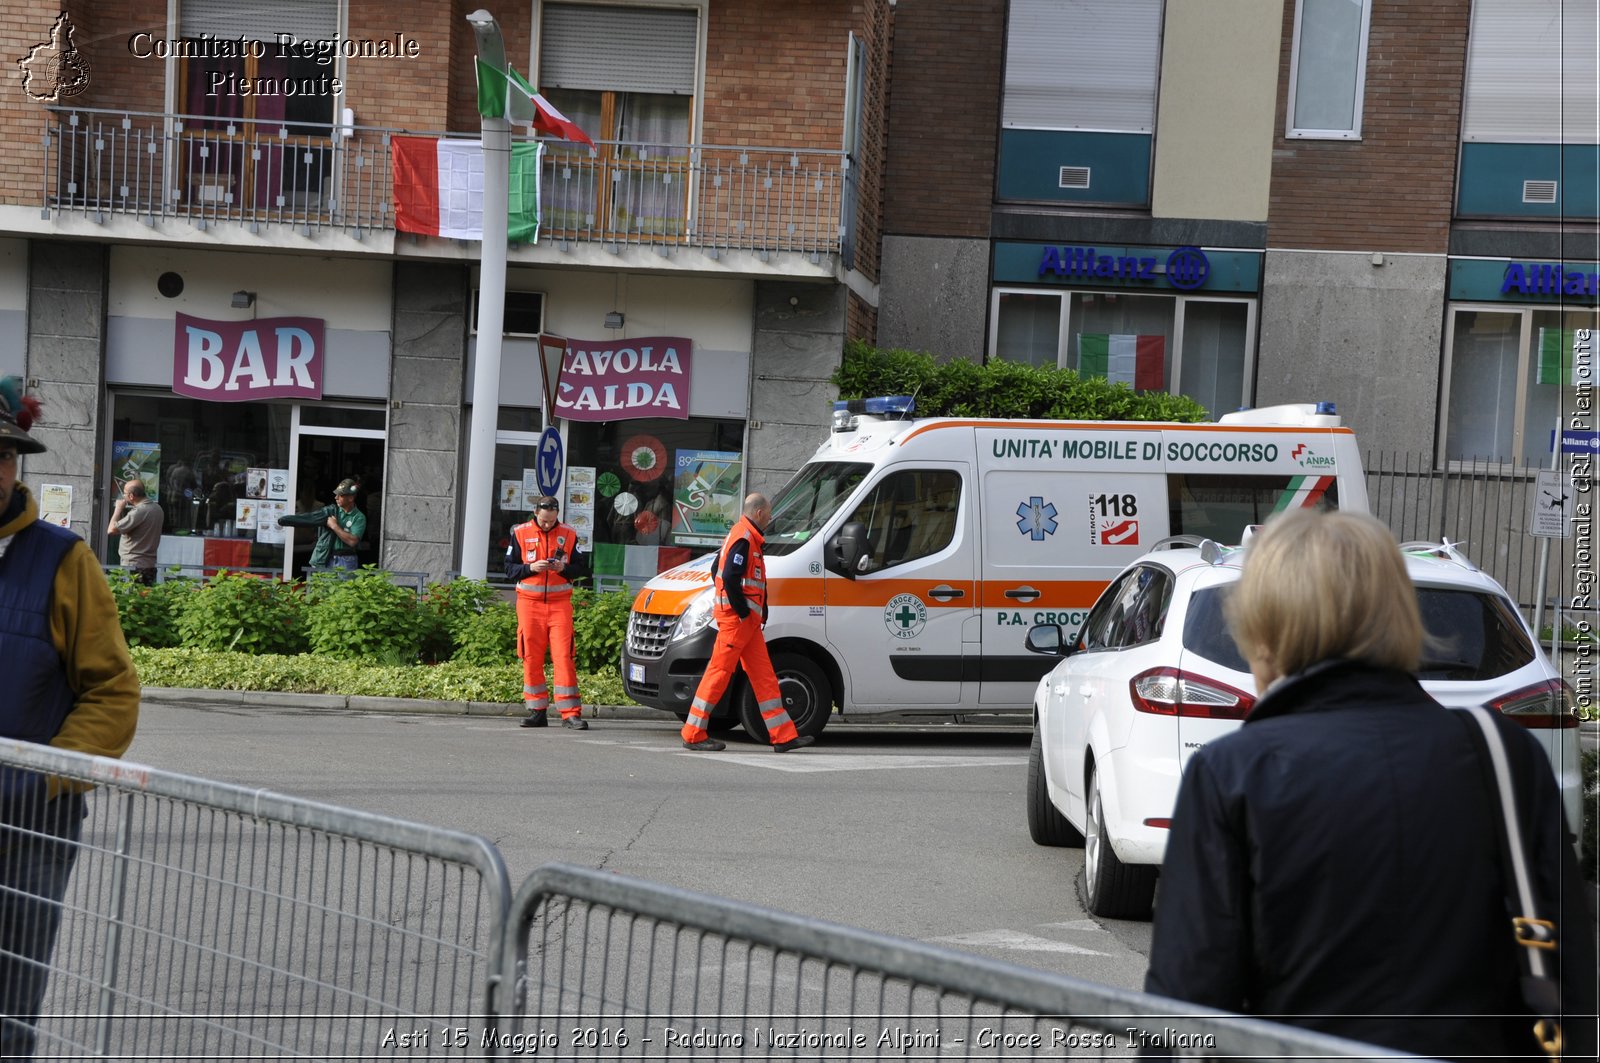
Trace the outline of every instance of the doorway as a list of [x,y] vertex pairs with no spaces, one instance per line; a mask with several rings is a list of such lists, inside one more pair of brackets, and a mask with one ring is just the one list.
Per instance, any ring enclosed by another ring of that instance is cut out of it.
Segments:
[[[298,407],[292,452],[291,512],[304,513],[334,503],[333,489],[347,477],[359,482],[355,505],[367,518],[367,532],[357,551],[360,565],[380,564],[382,546],[385,436],[383,411],[317,407]],[[285,529],[292,532],[292,548],[285,551],[286,577],[303,578],[317,538],[315,529]]]

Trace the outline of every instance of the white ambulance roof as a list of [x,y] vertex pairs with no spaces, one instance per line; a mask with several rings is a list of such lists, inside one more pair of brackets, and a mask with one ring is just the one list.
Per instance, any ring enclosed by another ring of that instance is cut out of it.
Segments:
[[1249,426],[1337,427],[1342,423],[1332,402],[1287,404],[1242,410],[1224,415],[1217,420],[1219,424]]

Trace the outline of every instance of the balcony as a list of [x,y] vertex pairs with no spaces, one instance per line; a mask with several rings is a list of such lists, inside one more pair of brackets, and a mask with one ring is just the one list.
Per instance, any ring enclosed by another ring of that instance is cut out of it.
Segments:
[[[135,219],[170,241],[185,227],[203,232],[231,227],[262,236],[336,234],[384,251],[395,242],[390,146],[395,130],[53,107],[43,137],[43,214],[46,220],[82,219],[97,225]],[[696,249],[714,259],[726,252],[804,254],[814,262],[840,251],[851,178],[848,161],[840,151],[602,142],[593,149],[548,141],[541,172],[541,243],[565,250],[584,244],[607,248]]]

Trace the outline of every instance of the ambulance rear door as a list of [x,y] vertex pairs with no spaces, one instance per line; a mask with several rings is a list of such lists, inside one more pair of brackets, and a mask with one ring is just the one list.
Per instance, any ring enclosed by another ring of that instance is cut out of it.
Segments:
[[1026,652],[1023,644],[1030,626],[1055,622],[1072,638],[1104,587],[1125,567],[1167,534],[1166,481],[1160,456],[1161,432],[1120,423],[1111,428],[1088,423],[1056,425],[1022,422],[1015,426],[978,429],[978,455],[982,471],[981,568],[982,656],[979,705],[1021,709],[1030,706],[1038,679],[1054,665],[1054,659]]
[[827,638],[843,657],[849,678],[849,702],[855,706],[954,709],[976,705],[976,684],[966,675],[976,661],[977,640],[967,638],[977,625],[977,593],[974,533],[976,512],[970,463],[928,460],[887,466],[843,523],[859,523],[865,530],[867,550],[851,579],[829,570],[825,577]]

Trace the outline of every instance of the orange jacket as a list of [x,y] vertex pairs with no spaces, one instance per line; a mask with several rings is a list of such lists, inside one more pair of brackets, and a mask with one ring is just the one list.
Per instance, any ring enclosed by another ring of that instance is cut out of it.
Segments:
[[751,612],[757,612],[765,620],[767,596],[763,547],[765,535],[746,517],[741,517],[730,530],[720,550],[714,569],[715,594],[714,610],[726,614],[730,612],[742,619]]
[[[513,541],[507,552],[507,575],[516,580],[518,592],[547,601],[570,599],[572,588],[571,577],[578,573],[574,570],[577,536],[573,528],[563,523],[557,523],[547,533],[534,521],[513,526],[511,533]],[[562,568],[534,572],[527,570],[535,561],[555,559],[566,562]]]

